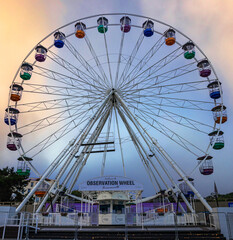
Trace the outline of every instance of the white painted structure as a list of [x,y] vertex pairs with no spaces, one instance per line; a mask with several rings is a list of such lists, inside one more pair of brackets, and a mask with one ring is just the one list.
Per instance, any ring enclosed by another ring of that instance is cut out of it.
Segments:
[[[126,177],[125,161],[127,161],[125,152],[130,151],[136,152],[144,174],[148,176],[151,185],[156,193],[164,190],[169,191],[176,202],[178,193],[185,203],[190,212],[195,213],[195,209],[191,206],[183,193],[179,191],[175,180],[178,176],[185,183],[208,210],[212,213],[212,209],[188,179],[187,174],[179,163],[180,150],[184,152],[184,164],[190,162],[193,157],[201,156],[201,165],[210,156],[210,152],[218,137],[221,126],[227,119],[226,108],[223,104],[221,84],[212,66],[200,48],[195,44],[196,54],[194,59],[188,63],[186,57],[182,58],[187,45],[194,47],[192,40],[177,29],[158,20],[135,14],[117,13],[92,15],[69,23],[54,31],[44,38],[29,52],[24,61],[34,56],[34,51],[40,49],[42,45],[48,57],[54,64],[42,67],[34,62],[31,67],[43,80],[32,77],[32,83],[23,81],[19,83],[17,79],[22,67],[19,68],[10,88],[8,107],[8,120],[12,142],[12,147],[17,149],[22,159],[40,179],[16,210],[18,214],[41,185],[53,174],[55,182],[50,184],[44,197],[36,209],[37,214],[41,212],[48,199],[52,197],[54,205],[64,191],[67,196],[75,198],[72,193],[83,169],[92,154],[102,153],[101,176],[105,175],[105,169],[108,153],[114,154],[121,162],[123,172]],[[23,113],[29,116],[32,121],[26,125],[22,119],[11,125],[9,109],[19,107],[16,102],[21,100],[21,93],[33,93],[42,102],[24,102],[25,96],[20,104],[20,112],[24,107]],[[51,148],[59,151],[43,174],[38,171],[32,161],[27,161],[26,156],[32,156],[50,154]],[[89,34],[96,26],[96,20],[103,17],[109,20],[110,35],[102,37],[98,35]],[[54,46],[47,43],[54,43],[54,33],[60,30],[64,31],[66,48],[58,54],[54,53]],[[204,58],[212,72],[211,79],[205,78],[197,79],[198,75],[201,77],[198,67]],[[81,32],[86,41],[79,41],[79,49],[76,48],[77,40],[71,26],[81,22],[83,26],[88,26]],[[207,86],[213,79],[220,96],[211,102],[206,100],[210,90]],[[149,20],[157,25],[156,31],[150,30],[154,38],[144,38],[143,32],[148,30],[142,23]],[[125,29],[122,25],[121,17],[133,20],[132,31],[125,36],[125,32],[120,33],[120,29]],[[168,48],[164,33],[179,33],[172,44],[176,43],[177,49]],[[76,133],[64,149],[60,149],[60,138],[66,141],[65,136],[72,131]],[[203,133],[217,131],[211,142],[202,140]],[[213,111],[214,118],[211,123],[207,122],[209,111]],[[16,143],[27,134],[31,143],[22,140],[20,146]],[[172,157],[162,146],[172,146]],[[91,54],[91,61],[85,58],[87,51]],[[126,140],[131,142],[130,147],[123,146]],[[33,114],[41,110],[44,114]],[[71,58],[77,62],[72,64]],[[55,84],[49,84],[51,79]],[[115,49],[119,49],[118,55]],[[206,89],[206,95],[202,92]],[[104,54],[98,52],[103,50]]]

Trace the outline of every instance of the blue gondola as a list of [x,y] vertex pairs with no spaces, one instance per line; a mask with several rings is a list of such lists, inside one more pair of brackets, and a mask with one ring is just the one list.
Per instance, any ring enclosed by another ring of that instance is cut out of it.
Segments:
[[207,89],[208,88],[210,93],[210,97],[213,99],[219,99],[221,96],[220,88],[221,82],[217,81],[214,81],[210,83],[207,85]]
[[59,32],[59,31],[55,33],[54,36],[54,46],[58,48],[62,48],[64,45],[65,38],[65,34],[61,32]]
[[150,20],[148,20],[144,22],[142,26],[144,29],[144,36],[147,37],[151,37],[154,33],[154,23]]
[[[19,110],[18,110],[14,108],[7,108],[6,110],[5,108],[5,113],[4,122],[8,125],[15,125],[17,122],[18,118]],[[9,121],[10,119],[10,123]]]

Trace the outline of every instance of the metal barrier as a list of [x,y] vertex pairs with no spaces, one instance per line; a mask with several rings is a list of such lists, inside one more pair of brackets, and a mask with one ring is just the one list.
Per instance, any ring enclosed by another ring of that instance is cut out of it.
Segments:
[[227,223],[229,231],[229,239],[233,240],[231,239],[233,239],[233,213],[227,213]]
[[[108,213],[116,221],[118,217],[123,217],[119,215],[124,215],[124,224],[126,228],[132,226],[144,227],[145,226],[167,226],[176,228],[180,226],[205,226],[213,228],[213,229],[222,230],[221,222],[218,218],[223,218],[226,222],[225,226],[228,232],[228,239],[232,239],[233,233],[233,213],[214,213],[210,214],[206,213],[200,213],[192,214],[194,213],[176,214],[171,212],[165,213],[159,213],[154,211],[149,211],[145,213],[128,213],[124,214]],[[7,226],[16,226],[18,229],[18,233],[17,240],[22,239],[23,229],[25,229],[26,237],[29,233],[29,228],[34,228],[36,234],[39,227],[46,226],[71,226],[81,230],[82,226],[96,226],[100,225],[100,214],[95,212],[93,213],[49,213],[45,214],[39,213],[34,213],[34,214],[22,212],[21,214],[10,216],[12,217],[5,218],[5,222],[3,227],[3,231],[2,240],[4,239],[5,232]],[[117,223],[121,225],[121,222]]]
[[9,217],[5,217],[5,222],[3,227],[2,240],[4,240],[6,231],[6,227],[9,226],[13,226],[18,227],[18,229],[17,240],[21,240],[22,239],[23,231],[24,227],[26,229],[25,233],[28,234],[28,229],[29,227],[33,227],[32,216],[32,214],[31,213],[23,212],[17,215],[17,214]]
[[214,212],[216,213],[212,213],[212,218],[214,219],[213,221],[215,225],[215,228],[221,230],[221,233],[225,236],[227,240],[233,240],[233,212]]
[[[173,212],[167,213],[150,212],[144,213],[130,213],[122,214],[110,213],[106,214],[90,213],[49,213],[45,215],[38,213],[33,214],[28,220],[30,225],[37,226],[88,226],[109,225],[113,224],[114,225],[123,224],[127,226],[186,226],[206,226],[214,228],[219,230],[219,227],[217,215],[213,214],[199,213],[194,214],[192,213],[188,213],[176,215]],[[105,218],[105,222],[100,219]]]

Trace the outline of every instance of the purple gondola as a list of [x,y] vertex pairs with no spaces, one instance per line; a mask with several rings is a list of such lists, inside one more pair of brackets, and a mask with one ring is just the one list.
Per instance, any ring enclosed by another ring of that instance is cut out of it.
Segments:
[[36,52],[35,57],[36,61],[40,62],[44,62],[46,59],[47,53],[47,49],[44,47],[40,45],[35,48]]
[[131,27],[131,19],[127,16],[125,16],[120,19],[121,27],[121,31],[126,33],[130,31]]
[[7,148],[12,151],[15,151],[19,149],[21,145],[21,141],[22,135],[16,132],[12,132],[8,134],[7,144]]

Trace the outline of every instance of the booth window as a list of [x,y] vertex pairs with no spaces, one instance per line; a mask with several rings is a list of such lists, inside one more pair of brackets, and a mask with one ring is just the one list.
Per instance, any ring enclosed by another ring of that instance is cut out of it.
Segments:
[[124,205],[122,204],[118,204],[120,203],[116,204],[114,202],[113,207],[113,213],[120,214],[124,213]]
[[100,213],[106,214],[109,213],[110,205],[111,204],[103,204],[105,205],[100,205]]

